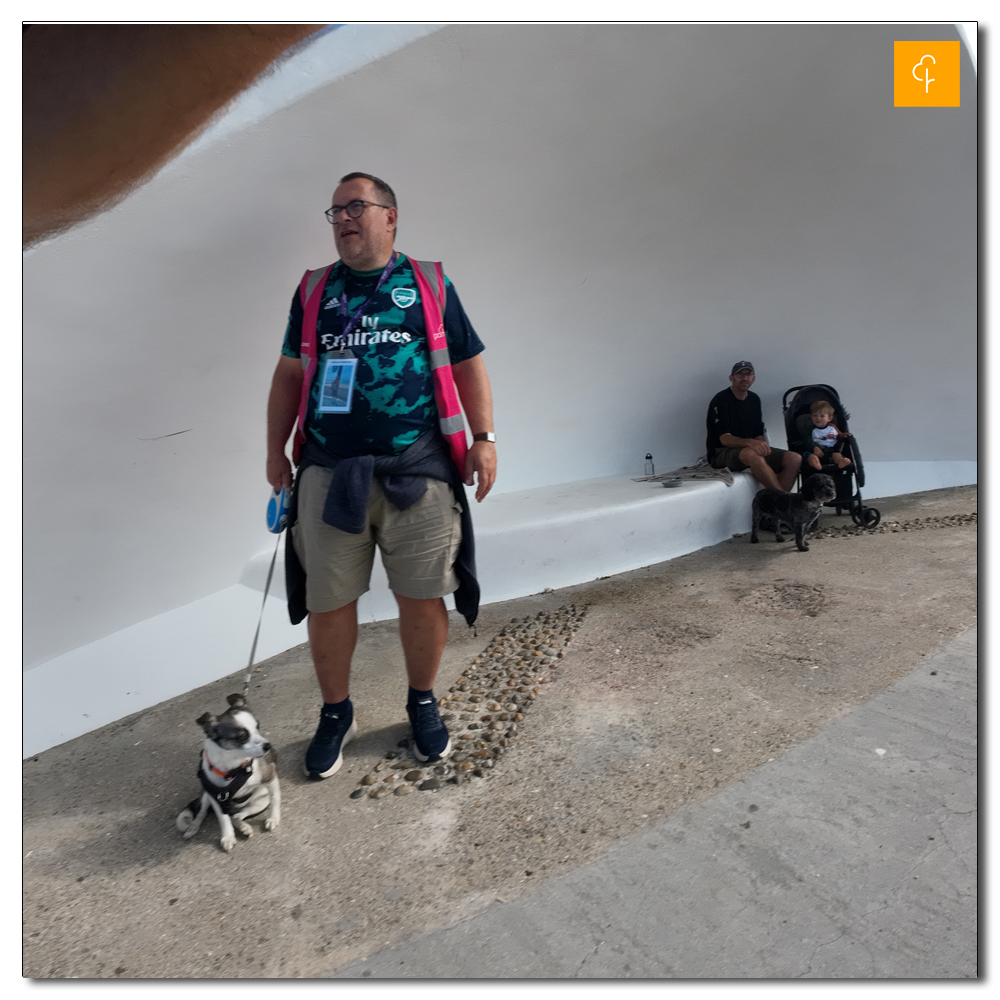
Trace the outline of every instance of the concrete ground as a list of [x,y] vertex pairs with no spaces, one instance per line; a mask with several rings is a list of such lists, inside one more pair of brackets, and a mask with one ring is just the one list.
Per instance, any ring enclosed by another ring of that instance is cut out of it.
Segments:
[[618,842],[603,856],[506,905],[498,901],[470,920],[403,941],[340,971],[336,978],[674,978],[955,979],[975,977],[977,968],[976,874],[976,627],[972,627],[884,692],[782,756],[716,794]]
[[352,692],[361,732],[338,775],[319,784],[301,777],[301,760],[319,705],[306,649],[293,649],[262,664],[251,692],[252,704],[278,750],[284,802],[283,825],[221,853],[213,820],[189,843],[172,826],[177,812],[197,791],[198,714],[219,710],[243,681],[235,675],[25,761],[25,976],[41,978],[210,978],[358,976],[772,978],[967,978],[976,976],[975,699],[976,526],[952,518],[976,511],[976,490],[970,486],[878,501],[884,519],[913,529],[869,536],[817,538],[808,554],[768,540],[751,547],[746,536],[643,570],[483,609],[477,635],[455,623],[436,689],[443,694],[506,621],[573,603],[590,608],[552,683],[544,686],[496,769],[461,786],[377,800],[349,798],[359,778],[405,735],[405,684],[393,622],[362,627]]

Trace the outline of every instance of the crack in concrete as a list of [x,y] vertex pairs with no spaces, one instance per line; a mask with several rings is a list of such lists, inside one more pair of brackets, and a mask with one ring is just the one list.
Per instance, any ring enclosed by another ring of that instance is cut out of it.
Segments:
[[827,947],[842,939],[845,935],[846,931],[842,929],[837,935],[828,941],[824,942],[820,942],[815,945],[807,961],[807,969],[795,978],[803,978],[811,974],[813,962],[818,951],[822,948]]
[[577,968],[572,974],[572,978],[578,978],[584,967],[589,960],[595,957],[598,951],[605,942],[602,940],[595,945],[593,949],[582,958]]

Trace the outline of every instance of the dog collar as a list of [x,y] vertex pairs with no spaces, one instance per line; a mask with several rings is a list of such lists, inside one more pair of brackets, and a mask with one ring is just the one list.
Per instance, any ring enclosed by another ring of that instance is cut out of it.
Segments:
[[235,768],[228,772],[224,772],[212,765],[203,750],[204,763],[211,772],[227,781],[231,781],[235,779],[241,771],[246,771],[250,769],[251,760],[247,759]]

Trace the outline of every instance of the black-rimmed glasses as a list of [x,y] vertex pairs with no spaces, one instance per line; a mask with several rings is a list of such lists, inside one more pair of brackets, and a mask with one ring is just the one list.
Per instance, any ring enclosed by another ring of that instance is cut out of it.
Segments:
[[333,205],[323,213],[331,224],[335,224],[340,213],[345,212],[352,219],[356,219],[360,217],[367,206],[380,207],[388,209],[390,206],[380,204],[367,201],[360,199],[356,199],[343,206]]

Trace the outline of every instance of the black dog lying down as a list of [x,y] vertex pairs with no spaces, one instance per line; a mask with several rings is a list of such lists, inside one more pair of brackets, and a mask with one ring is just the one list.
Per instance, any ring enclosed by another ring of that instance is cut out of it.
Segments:
[[832,478],[824,474],[814,474],[805,480],[799,493],[789,493],[769,488],[761,489],[754,497],[752,507],[752,522],[751,543],[758,543],[758,529],[774,531],[776,542],[783,542],[782,528],[794,532],[797,546],[800,551],[807,551],[809,547],[804,535],[817,518],[821,506],[836,496],[836,488]]

